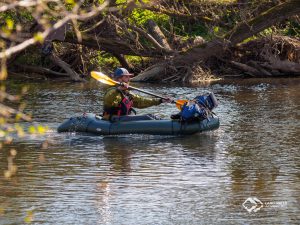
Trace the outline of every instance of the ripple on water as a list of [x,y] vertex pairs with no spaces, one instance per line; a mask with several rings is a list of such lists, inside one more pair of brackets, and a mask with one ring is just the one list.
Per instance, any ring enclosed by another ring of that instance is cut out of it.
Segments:
[[[235,224],[296,224],[299,220],[299,142],[299,81],[284,84],[258,81],[250,83],[218,84],[207,87],[181,87],[177,89],[170,87],[163,87],[151,90],[161,94],[168,93],[177,99],[190,99],[201,93],[213,90],[221,103],[216,111],[221,120],[221,127],[216,131],[185,137],[169,137],[145,135],[129,135],[109,137],[100,137],[75,133],[56,134],[56,127],[64,119],[84,111],[101,112],[101,99],[103,93],[99,87],[86,88],[79,85],[59,85],[37,86],[35,92],[28,96],[28,104],[38,122],[51,128],[44,137],[36,136],[16,139],[11,146],[4,146],[0,151],[0,168],[7,168],[7,158],[12,147],[18,151],[14,162],[18,167],[18,173],[9,180],[0,177],[0,224],[23,224],[27,212],[34,212],[34,224]],[[287,202],[275,208],[265,206],[257,212],[248,213],[242,204],[247,198],[255,196],[264,203]],[[139,113],[157,113],[165,117],[178,111],[173,105],[167,104],[140,110]],[[41,145],[46,139],[48,143],[46,147]]]

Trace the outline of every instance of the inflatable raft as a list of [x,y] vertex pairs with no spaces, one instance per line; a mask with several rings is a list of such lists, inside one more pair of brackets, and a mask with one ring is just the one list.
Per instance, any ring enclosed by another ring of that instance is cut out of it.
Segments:
[[98,135],[106,135],[129,134],[140,134],[163,135],[189,135],[205,131],[213,130],[219,127],[219,117],[213,117],[199,121],[187,122],[181,122],[178,120],[136,120],[124,121],[119,121],[111,122],[106,120],[102,120],[101,117],[91,113],[88,113],[81,116],[73,117],[63,122],[58,128],[58,132],[83,132],[92,133]]

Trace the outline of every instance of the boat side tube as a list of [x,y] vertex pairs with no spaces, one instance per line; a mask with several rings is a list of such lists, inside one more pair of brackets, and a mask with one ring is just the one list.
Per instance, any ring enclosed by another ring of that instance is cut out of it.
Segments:
[[91,132],[96,134],[98,133],[103,135],[107,135],[109,134],[109,130],[111,123],[107,121],[102,120],[100,116],[90,113],[87,114],[82,116],[71,117],[71,118],[64,121],[57,129],[58,132]]
[[177,120],[150,120],[128,121],[122,121],[112,122],[104,120],[94,114],[86,114],[88,115],[77,117],[73,117],[68,120],[62,123],[58,128],[58,132],[86,132],[101,135],[133,134],[140,134],[163,135],[188,135],[205,131],[217,129],[219,126],[219,120],[217,117],[213,117],[201,121],[185,122],[181,122]]

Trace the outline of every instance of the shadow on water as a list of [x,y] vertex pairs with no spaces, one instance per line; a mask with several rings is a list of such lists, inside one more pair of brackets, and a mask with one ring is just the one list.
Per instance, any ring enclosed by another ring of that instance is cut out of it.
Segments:
[[99,151],[103,151],[107,156],[116,157],[120,155],[128,158],[128,155],[137,153],[150,154],[156,154],[167,151],[173,152],[174,151],[179,151],[183,154],[192,158],[205,158],[213,160],[216,153],[216,143],[218,140],[218,136],[213,132],[206,132],[188,136],[173,136],[139,135],[104,136],[96,136],[80,134],[67,138],[63,143],[75,148],[79,146],[88,149],[99,149]]

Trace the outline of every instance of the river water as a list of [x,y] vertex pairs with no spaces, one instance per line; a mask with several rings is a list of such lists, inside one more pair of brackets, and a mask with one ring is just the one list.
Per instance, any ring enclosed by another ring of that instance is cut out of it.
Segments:
[[[246,80],[223,82],[195,87],[180,87],[156,85],[143,85],[139,87],[158,94],[171,96],[177,99],[189,99],[209,91],[213,91],[221,103],[215,111],[220,118],[221,124],[218,130],[186,137],[171,137],[140,135],[128,135],[109,137],[94,136],[74,133],[58,134],[55,129],[64,119],[87,112],[101,112],[103,87],[93,82],[85,84],[63,83],[29,83],[30,91],[26,98],[28,113],[32,113],[36,123],[50,127],[45,136],[33,136],[17,138],[9,145],[4,145],[0,151],[0,162],[1,174],[7,167],[7,158],[11,149],[18,151],[13,163],[18,167],[17,174],[7,180],[0,174],[0,224],[22,224],[31,222],[33,224],[266,224],[300,224],[300,79],[253,80]],[[140,110],[139,113],[150,112],[165,117],[177,112],[175,105],[167,104]],[[21,85],[10,85],[12,93]]]

